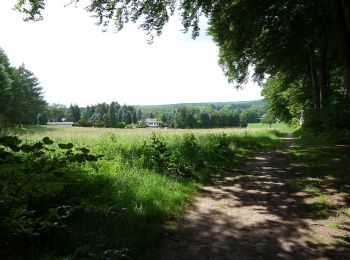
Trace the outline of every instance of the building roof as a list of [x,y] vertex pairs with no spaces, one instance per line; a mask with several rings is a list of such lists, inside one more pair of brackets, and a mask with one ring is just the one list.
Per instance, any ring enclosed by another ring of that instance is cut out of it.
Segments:
[[152,118],[147,118],[146,121],[148,123],[157,123],[158,121],[156,119]]

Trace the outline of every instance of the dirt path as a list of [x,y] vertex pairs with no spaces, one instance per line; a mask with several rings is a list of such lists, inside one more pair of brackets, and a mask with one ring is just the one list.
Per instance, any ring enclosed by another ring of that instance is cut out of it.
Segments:
[[293,167],[287,154],[288,150],[292,147],[294,140],[290,135],[284,146],[274,151],[258,153],[243,166],[241,170],[229,170],[216,174],[209,185],[203,188],[201,195],[194,201],[192,206],[179,223],[171,223],[174,232],[170,232],[164,238],[161,247],[161,259],[169,260],[190,259],[322,259],[327,259],[324,248],[320,248],[311,235],[314,231],[315,221],[308,216],[302,202],[305,198],[306,194],[297,190],[289,184],[291,179],[301,174],[297,168]]

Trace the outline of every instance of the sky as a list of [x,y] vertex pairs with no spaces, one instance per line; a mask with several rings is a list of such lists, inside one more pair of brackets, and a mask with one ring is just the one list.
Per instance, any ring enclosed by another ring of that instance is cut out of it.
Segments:
[[80,6],[76,8],[72,6],[64,7],[68,0],[47,1],[47,6],[43,14],[45,20],[38,22],[23,22],[23,14],[11,10],[15,1],[0,0],[0,47],[4,49],[14,67],[23,64],[38,77],[44,92],[45,100],[50,103],[56,103],[68,105],[74,103],[83,106],[105,102],[109,103],[116,100],[119,104],[137,105],[166,104],[204,102],[218,102],[256,100],[261,98],[261,88],[250,80],[243,90],[236,91],[233,84],[228,83],[218,63],[218,48],[202,27],[200,38],[192,40],[189,34],[181,33],[182,26],[177,18],[173,17],[163,30],[163,34],[155,39],[152,45],[147,44],[148,37],[133,24],[127,25],[121,32],[115,33],[113,29],[102,33],[102,28],[95,25],[96,20]]

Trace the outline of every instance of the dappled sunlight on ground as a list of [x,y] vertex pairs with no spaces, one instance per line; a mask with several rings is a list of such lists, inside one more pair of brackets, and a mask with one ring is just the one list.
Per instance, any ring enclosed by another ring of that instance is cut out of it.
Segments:
[[[168,233],[164,236],[161,249],[161,259],[272,259],[281,258],[285,259],[318,258],[333,258],[344,259],[350,256],[349,244],[345,239],[350,229],[349,215],[343,214],[342,228],[331,224],[334,219],[334,212],[322,208],[326,202],[323,197],[319,198],[296,185],[296,181],[306,173],[304,168],[292,165],[293,160],[288,153],[294,144],[294,140],[290,137],[286,141],[286,145],[280,149],[275,151],[258,153],[252,158],[240,169],[226,169],[214,175],[210,184],[203,188],[201,195],[193,202],[193,206],[179,223],[172,223]],[[338,202],[334,202],[336,207],[350,204],[338,196]],[[340,191],[337,187],[333,187],[335,193]],[[338,216],[337,221],[341,221]]]

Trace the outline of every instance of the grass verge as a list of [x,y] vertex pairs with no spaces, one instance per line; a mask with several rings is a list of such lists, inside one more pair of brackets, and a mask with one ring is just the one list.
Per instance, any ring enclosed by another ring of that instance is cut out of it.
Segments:
[[349,222],[350,218],[349,211],[350,199],[350,160],[349,131],[336,132],[318,132],[302,129],[300,129],[294,133],[298,138],[295,145],[291,151],[291,155],[294,166],[301,173],[292,180],[294,185],[302,192],[306,194],[303,205],[307,217],[310,218],[318,224],[319,229],[316,236],[322,240],[317,244],[324,244],[322,248],[329,248],[325,251],[325,255],[333,258],[347,256],[350,254],[349,247],[349,235],[347,230],[350,230]]

